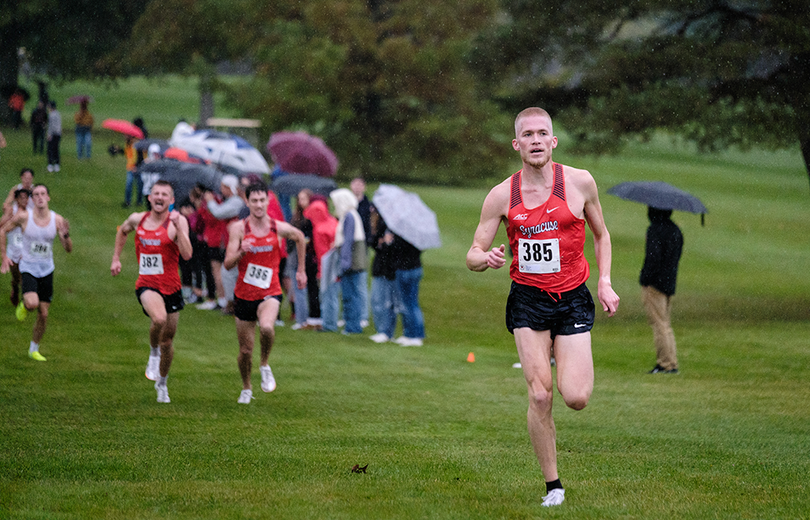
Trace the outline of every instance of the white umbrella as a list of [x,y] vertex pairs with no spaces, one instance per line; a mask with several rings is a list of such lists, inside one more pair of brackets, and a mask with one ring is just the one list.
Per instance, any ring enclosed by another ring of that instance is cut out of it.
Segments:
[[220,165],[233,167],[244,172],[263,174],[270,174],[270,167],[260,152],[241,137],[221,132],[206,130],[194,131],[190,125],[181,122],[175,129],[169,142],[171,146],[179,148],[204,159]]
[[416,193],[406,191],[394,185],[386,184],[381,184],[373,197],[373,203],[390,230],[420,250],[438,248],[442,246],[436,215],[421,199]]

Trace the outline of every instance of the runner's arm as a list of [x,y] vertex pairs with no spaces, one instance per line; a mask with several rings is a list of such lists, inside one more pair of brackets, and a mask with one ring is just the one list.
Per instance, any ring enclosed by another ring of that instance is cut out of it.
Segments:
[[68,253],[72,252],[73,247],[72,240],[69,233],[69,221],[60,215],[57,215],[56,220],[57,234],[64,250]]
[[244,221],[236,221],[229,227],[229,240],[226,249],[225,257],[223,263],[224,269],[229,270],[236,266],[245,253],[241,247],[242,239],[244,235]]
[[128,233],[134,230],[136,225],[143,213],[132,213],[117,229],[115,243],[111,266],[111,272],[112,276],[116,276],[121,273],[122,266],[120,260],[120,256],[126,243]]
[[585,196],[584,214],[594,237],[594,245],[595,257],[599,275],[597,290],[597,297],[604,310],[609,316],[613,316],[617,311],[620,299],[613,289],[611,282],[611,272],[612,252],[610,236],[605,224],[596,184],[589,173],[587,177],[583,182],[583,192]]
[[193,247],[190,241],[189,234],[189,226],[188,221],[185,216],[178,211],[175,210],[170,213],[170,219],[175,228],[176,233],[175,238],[175,242],[177,243],[181,257],[187,261],[191,259],[193,252]]
[[296,244],[298,263],[296,274],[296,281],[300,290],[306,288],[307,280],[305,267],[306,247],[306,238],[300,230],[293,226],[283,221],[276,220],[276,225],[279,235],[295,242]]
[[480,221],[474,235],[473,242],[466,258],[466,265],[471,271],[481,272],[489,268],[497,269],[502,267],[506,264],[505,253],[505,245],[490,249],[495,238],[500,224],[506,216],[505,210],[508,204],[508,187],[507,183],[502,183],[490,191],[483,204]]

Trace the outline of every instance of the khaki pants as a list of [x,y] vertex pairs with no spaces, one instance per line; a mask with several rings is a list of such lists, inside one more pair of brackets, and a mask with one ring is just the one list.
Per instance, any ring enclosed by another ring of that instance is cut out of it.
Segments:
[[675,337],[670,323],[671,297],[650,286],[642,286],[642,298],[649,322],[652,327],[657,356],[657,364],[667,370],[678,369]]

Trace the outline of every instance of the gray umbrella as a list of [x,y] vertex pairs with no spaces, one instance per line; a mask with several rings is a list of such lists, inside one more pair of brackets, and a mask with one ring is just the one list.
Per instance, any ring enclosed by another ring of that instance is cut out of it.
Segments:
[[699,199],[689,193],[674,187],[667,183],[659,181],[651,181],[649,182],[625,182],[612,187],[606,192],[623,199],[642,203],[654,208],[668,210],[677,210],[700,214],[708,213],[707,209]]
[[417,194],[403,190],[397,186],[386,184],[381,184],[373,197],[373,203],[388,228],[393,232],[418,249],[423,250],[434,248],[438,248],[442,245],[436,216],[434,212],[428,208]]
[[337,189],[337,184],[331,178],[327,178],[312,174],[288,174],[276,178],[270,187],[277,195],[296,196],[302,189],[309,189],[315,193],[326,196],[332,191]]

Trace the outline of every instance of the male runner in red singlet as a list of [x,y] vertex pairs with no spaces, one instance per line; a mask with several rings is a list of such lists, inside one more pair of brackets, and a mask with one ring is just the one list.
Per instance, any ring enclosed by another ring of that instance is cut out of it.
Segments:
[[186,261],[192,257],[192,247],[189,237],[189,228],[187,219],[177,211],[168,210],[174,202],[173,188],[167,181],[158,181],[153,184],[148,199],[151,205],[150,211],[132,213],[117,230],[111,268],[111,276],[117,276],[122,268],[120,257],[130,232],[136,231],[135,244],[139,267],[139,275],[136,285],[136,294],[145,314],[151,319],[150,334],[150,354],[146,371],[146,378],[156,381],[157,402],[170,403],[166,382],[174,355],[173,340],[177,328],[179,311],[184,307],[178,268],[180,254]]
[[223,265],[229,270],[238,265],[238,276],[235,288],[234,311],[237,335],[240,348],[238,363],[243,385],[243,389],[237,402],[248,405],[253,398],[251,380],[252,356],[255,339],[255,327],[258,320],[260,331],[261,358],[260,369],[262,380],[261,388],[265,392],[272,392],[277,386],[268,361],[275,337],[274,326],[278,315],[282,292],[278,270],[281,256],[280,237],[295,241],[298,255],[296,278],[299,289],[305,288],[307,281],[305,271],[306,241],[302,232],[286,222],[271,218],[267,213],[269,200],[267,186],[262,183],[254,183],[246,188],[246,196],[250,215],[243,220],[234,222],[229,229],[230,234]]
[[611,243],[604,221],[595,181],[587,171],[552,163],[552,151],[557,145],[549,113],[539,108],[528,108],[516,116],[513,148],[520,153],[523,165],[521,170],[492,189],[484,201],[480,220],[466,262],[469,269],[480,272],[489,268],[498,269],[505,265],[504,245],[490,249],[501,221],[505,226],[514,258],[509,269],[512,282],[506,311],[507,328],[514,336],[529,393],[528,431],[546,482],[547,495],[543,499],[543,506],[558,506],[564,501],[564,491],[557,472],[556,433],[552,413],[553,380],[551,365],[552,347],[557,366],[557,387],[567,406],[579,411],[586,406],[592,391],[594,378],[590,333],[594,317],[594,303],[584,283],[589,278],[589,266],[583,254],[586,222],[594,235],[595,258],[599,272],[597,295],[604,311],[612,317],[618,308],[619,298],[610,285]]

